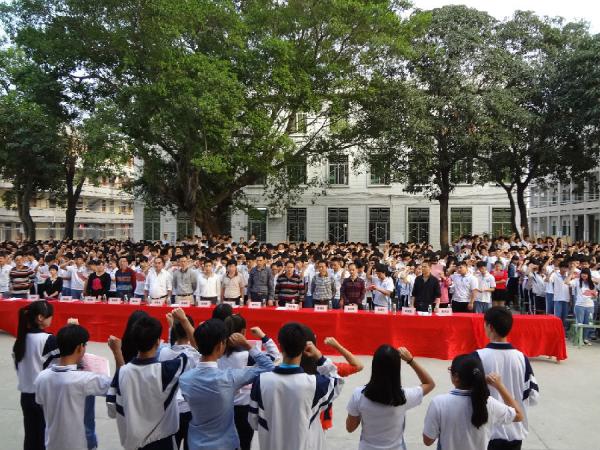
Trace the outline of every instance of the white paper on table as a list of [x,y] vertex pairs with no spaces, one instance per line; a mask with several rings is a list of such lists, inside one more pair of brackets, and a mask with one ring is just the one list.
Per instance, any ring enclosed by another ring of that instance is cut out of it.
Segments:
[[108,359],[91,353],[86,353],[82,359],[83,370],[107,376],[110,376],[110,368]]

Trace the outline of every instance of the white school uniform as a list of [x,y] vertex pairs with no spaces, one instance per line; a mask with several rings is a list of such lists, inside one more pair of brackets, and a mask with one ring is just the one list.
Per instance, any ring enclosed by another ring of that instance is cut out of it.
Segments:
[[[246,349],[241,351],[235,351],[228,355],[222,356],[217,362],[218,368],[222,370],[231,369],[242,369],[255,364],[255,362]],[[264,345],[266,354],[272,361],[276,361],[280,356],[278,348],[274,341],[266,336],[262,340],[261,350]],[[234,397],[234,405],[249,405],[250,401],[250,396],[252,384],[248,384],[237,391]]]
[[491,303],[491,292],[485,290],[488,289],[495,288],[496,284],[494,276],[487,272],[483,275],[478,272],[475,276],[478,286],[477,288],[478,292],[476,297],[476,301],[486,303]]
[[402,450],[406,448],[403,434],[405,427],[405,415],[407,411],[421,404],[423,397],[422,386],[403,389],[406,399],[406,403],[395,407],[374,402],[365,397],[363,393],[365,386],[360,386],[355,389],[347,407],[348,415],[361,418],[361,434],[358,450]]
[[184,371],[187,364],[187,355],[183,352],[175,359],[161,362],[156,358],[142,360],[135,358],[116,372],[107,396],[108,415],[112,418],[116,416],[121,445],[127,450],[136,450],[148,444],[174,435],[179,430],[179,413],[175,399],[179,377]]
[[41,371],[45,369],[59,356],[59,352],[55,336],[44,332],[41,330],[31,330],[26,337],[26,346],[24,358],[16,365],[18,382],[18,391],[25,393],[34,393],[35,389],[34,382]]
[[76,265],[67,266],[67,271],[71,278],[71,284],[70,288],[73,290],[83,291],[85,282],[89,276],[89,272],[84,263],[83,265],[78,268]]
[[[481,360],[485,373],[498,373],[510,393],[516,399],[524,413],[523,421],[505,424],[494,425],[491,435],[491,439],[501,439],[509,441],[518,440],[524,440],[528,435],[527,407],[536,405],[539,397],[539,388],[535,379],[531,365],[527,357],[517,350],[509,343],[490,343],[483,349],[476,350],[476,354]],[[496,389],[490,387],[490,395],[501,402],[501,397]]]
[[88,448],[84,424],[84,414],[85,400],[87,396],[97,396],[106,394],[110,386],[111,381],[110,377],[86,371],[78,371],[76,364],[67,366],[53,366],[41,372],[35,382],[35,401],[42,406],[46,425],[46,433],[45,442],[46,450],[87,450]]
[[320,412],[326,410],[333,401],[340,394],[344,380],[338,376],[336,367],[330,359],[321,358],[317,367],[318,375],[308,375],[299,367],[276,367],[273,372],[262,373],[253,383],[248,420],[253,429],[257,430],[261,450],[280,450],[284,449],[305,450],[318,450],[323,448],[324,444],[323,430],[319,418]]
[[438,448],[445,450],[483,450],[487,449],[491,434],[493,424],[509,424],[514,420],[516,413],[514,409],[490,396],[487,401],[488,419],[487,423],[477,428],[471,423],[472,409],[470,391],[454,389],[449,393],[434,397],[428,408],[425,419],[423,434],[432,439],[439,439]]
[[[158,356],[159,361],[168,361],[177,358],[180,354],[185,353],[188,359],[188,363],[184,371],[188,371],[197,366],[201,359],[201,355],[195,348],[190,345],[176,345],[170,346],[165,346],[160,349]],[[189,412],[190,409],[181,392],[178,388],[176,396],[179,412],[182,413]]]

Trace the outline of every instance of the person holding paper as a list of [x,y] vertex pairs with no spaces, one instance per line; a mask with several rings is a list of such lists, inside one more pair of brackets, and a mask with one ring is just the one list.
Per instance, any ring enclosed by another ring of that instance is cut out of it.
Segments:
[[[89,334],[86,329],[76,324],[69,324],[61,329],[58,333],[56,339],[60,355],[59,363],[44,370],[39,374],[34,383],[35,389],[35,401],[42,407],[46,423],[45,444],[47,450],[88,450],[88,444],[84,424],[84,410],[87,396],[106,395],[110,386],[111,379],[108,375],[78,370],[77,366],[85,355],[86,345],[89,339]],[[123,363],[120,347],[120,340],[111,335],[108,343],[113,353],[118,369]]]
[[389,308],[391,307],[391,297],[394,287],[393,280],[387,276],[387,266],[380,264],[376,266],[376,276],[371,276],[371,281],[372,283],[369,287],[373,294],[373,302],[374,306],[381,306]]

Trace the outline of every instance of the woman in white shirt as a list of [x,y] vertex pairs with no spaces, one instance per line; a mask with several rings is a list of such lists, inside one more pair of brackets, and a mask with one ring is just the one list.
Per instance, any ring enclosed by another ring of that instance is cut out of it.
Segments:
[[[396,349],[388,345],[383,345],[378,348],[373,357],[371,378],[367,385],[356,388],[347,406],[348,414],[346,424],[347,431],[351,433],[362,423],[362,428],[359,446],[359,450],[404,450],[406,447],[403,436],[406,411],[419,405],[422,401],[423,397],[433,390],[435,383],[427,371],[416,362],[410,352],[405,348]],[[421,382],[420,386],[403,389],[401,383],[400,374],[401,358],[413,369]]]
[[[234,399],[234,418],[237,432],[240,439],[240,450],[250,450],[254,431],[248,423],[248,415],[250,400],[250,394],[252,385],[246,385],[236,392]],[[231,346],[228,340],[228,344],[225,353],[217,362],[219,369],[235,368],[241,369],[255,364],[248,351],[243,349]],[[258,327],[251,328],[252,335],[260,339],[265,347],[267,356],[274,361],[280,358],[280,354],[276,344]],[[224,320],[230,335],[235,333],[246,334],[246,321],[241,315],[235,314],[228,317]]]
[[[594,309],[594,303],[597,299],[598,293],[592,279],[591,271],[587,268],[582,268],[578,279],[573,279],[574,274],[572,271],[565,281],[566,284],[570,285],[573,290],[575,301],[574,311],[577,324],[588,324],[593,317]],[[584,345],[591,345],[590,339],[594,333],[594,329],[584,329]]]
[[[439,438],[438,448],[446,450],[478,450],[487,449],[490,438],[491,428],[493,424],[505,424],[522,421],[523,413],[518,404],[505,387],[497,374],[491,374],[486,377],[481,361],[477,356],[471,354],[457,356],[449,369],[452,382],[455,387],[450,393],[436,396],[430,404],[425,419],[423,438],[424,444],[430,446]],[[487,384],[497,389],[504,403],[500,402],[491,396]]]

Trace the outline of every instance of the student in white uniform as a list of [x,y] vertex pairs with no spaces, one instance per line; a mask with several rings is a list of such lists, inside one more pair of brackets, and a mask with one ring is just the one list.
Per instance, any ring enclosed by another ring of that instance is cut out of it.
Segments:
[[[423,435],[423,441],[425,445],[430,446],[439,439],[438,448],[445,450],[485,450],[488,446],[493,424],[507,424],[521,421],[523,417],[521,408],[502,383],[499,374],[489,374],[486,378],[481,361],[475,355],[458,355],[452,362],[450,369],[451,380],[455,388],[450,393],[437,396],[430,403],[425,419]],[[486,382],[498,391],[504,403],[500,402],[491,396]]]
[[133,326],[132,335],[138,350],[138,356],[116,371],[106,399],[109,417],[116,418],[121,444],[127,450],[176,450],[175,436],[179,428],[179,415],[175,395],[177,391],[179,378],[185,369],[188,358],[184,352],[176,358],[168,361],[159,361],[156,355],[162,332],[161,322],[151,317],[142,317]]
[[[539,396],[539,389],[528,358],[519,351],[513,348],[507,339],[513,324],[513,318],[511,312],[503,307],[494,307],[487,311],[484,317],[486,334],[490,342],[486,348],[478,350],[475,354],[480,358],[486,373],[498,373],[510,394],[517,402],[523,413],[523,421],[516,423],[494,425],[492,430],[491,439],[488,450],[520,450],[523,441],[528,435],[527,408],[537,404]],[[491,389],[490,395],[498,400],[502,399],[500,393],[495,389]]]
[[[395,450],[405,450],[406,446],[403,435],[405,427],[405,415],[407,411],[421,404],[423,397],[433,390],[435,383],[427,371],[415,361],[411,353],[405,348],[396,349],[388,345],[382,345],[376,351],[373,357],[371,378],[368,384],[356,388],[347,406],[348,415],[346,422],[346,430],[351,433],[362,424],[362,428],[358,450],[376,450],[380,449]],[[414,370],[422,384],[416,387],[402,388],[400,376],[401,359]]]
[[[189,316],[185,316],[189,325],[175,318],[171,312],[166,315],[169,325],[171,346],[164,346],[160,348],[158,359],[161,361],[168,361],[176,358],[182,353],[186,354],[188,361],[185,372],[197,366],[201,359],[201,356],[195,347],[191,345],[189,333],[193,332],[194,320]],[[180,389],[177,390],[177,401],[179,410],[180,424],[179,429],[175,437],[178,450],[184,441],[184,450],[189,450],[187,436],[190,422],[192,417],[189,406],[182,396]],[[190,331],[189,327],[192,327]]]
[[491,307],[492,299],[492,292],[495,290],[496,286],[495,278],[489,273],[485,262],[479,261],[477,264],[477,271],[475,275],[477,282],[477,290],[476,299],[474,305],[474,313],[484,313]]
[[[250,450],[254,431],[248,421],[248,415],[250,400],[250,393],[252,385],[248,384],[237,391],[234,398],[234,419],[236,428],[240,441],[240,450]],[[229,342],[224,354],[217,362],[218,368],[222,370],[229,369],[243,369],[249,366],[255,365],[255,362],[247,350],[237,347],[231,346]],[[281,357],[276,344],[258,327],[252,327],[251,334],[261,340],[261,347],[264,346],[266,350],[266,354],[273,362]],[[241,315],[235,314],[226,318],[224,322],[228,329],[229,337],[235,333],[246,334],[246,321]]]
[[[61,357],[58,363],[42,371],[35,381],[35,401],[43,408],[46,424],[45,445],[47,450],[88,450],[88,444],[84,424],[84,409],[87,397],[105,395],[110,387],[111,377],[87,371],[77,370],[77,366],[81,361],[85,353],[89,335],[86,329],[76,324],[71,324],[62,328],[58,333],[56,338]],[[116,366],[120,367],[123,363],[119,339],[111,337],[108,342],[115,358]]]
[[21,393],[20,403],[23,412],[24,428],[24,450],[44,450],[45,422],[42,408],[35,401],[35,389],[34,382],[41,371],[49,366],[53,359],[57,358],[59,353],[55,336],[42,331],[51,325],[53,314],[53,306],[44,300],[33,302],[19,310],[19,316],[17,338],[13,347],[13,356],[17,373],[18,389]]
[[[253,383],[250,399],[249,422],[253,429],[258,431],[261,450],[279,450],[284,449],[309,450],[311,442],[311,426],[321,427],[318,414],[328,408],[335,398],[339,396],[344,380],[338,376],[336,367],[330,359],[323,357],[320,351],[311,342],[307,342],[305,330],[300,323],[287,323],[279,330],[278,339],[283,355],[283,362],[271,372],[262,373]],[[303,354],[317,361],[317,375],[306,374],[299,365]]]

